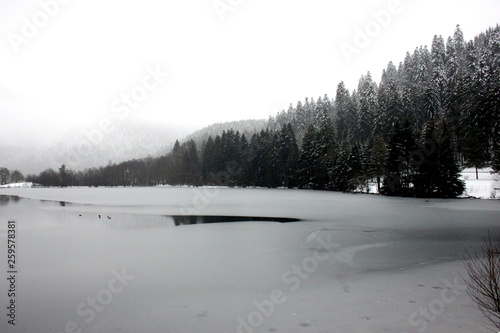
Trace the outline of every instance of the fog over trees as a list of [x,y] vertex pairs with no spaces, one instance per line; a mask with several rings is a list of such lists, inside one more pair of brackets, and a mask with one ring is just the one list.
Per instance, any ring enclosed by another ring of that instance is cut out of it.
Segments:
[[429,197],[453,197],[463,193],[464,185],[458,178],[461,166],[480,168],[491,165],[495,171],[500,171],[500,27],[492,28],[466,42],[458,25],[454,34],[446,39],[441,36],[434,36],[430,49],[424,45],[407,54],[399,64],[389,62],[378,84],[369,72],[361,77],[357,89],[349,91],[343,82],[339,83],[332,99],[327,94],[316,99],[306,98],[269,119],[266,128],[249,133],[247,125],[244,131],[233,128],[203,136],[201,143],[191,138],[182,143],[177,141],[171,151],[163,156],[146,158],[77,171],[73,171],[63,166],[57,171],[49,169],[37,175],[29,175],[28,180],[47,186],[146,186],[166,184],[175,185],[208,185],[282,187],[342,191],[366,191],[370,182],[375,183],[380,193],[389,195]]

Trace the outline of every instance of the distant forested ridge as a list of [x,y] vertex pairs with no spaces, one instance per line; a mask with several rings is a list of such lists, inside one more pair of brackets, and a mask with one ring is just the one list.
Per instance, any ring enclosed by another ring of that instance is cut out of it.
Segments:
[[216,123],[196,131],[190,135],[186,137],[184,141],[192,140],[196,143],[197,147],[202,147],[209,137],[215,138],[216,136],[221,134],[225,131],[233,130],[250,137],[253,133],[257,133],[264,129],[268,128],[268,120],[264,119],[250,119],[246,120],[242,120],[227,122],[220,123]]
[[369,72],[361,77],[357,89],[350,92],[342,82],[338,84],[334,100],[326,95],[317,99],[307,98],[270,118],[265,129],[242,133],[234,128],[211,134],[200,143],[191,138],[182,143],[176,142],[171,152],[161,157],[136,160],[75,172],[68,170],[46,170],[39,175],[27,177],[32,181],[45,185],[65,186],[72,185],[100,186],[207,185],[279,187],[342,191],[366,191],[374,183],[380,193],[389,195],[429,197],[453,197],[463,193],[464,185],[458,178],[461,166],[483,167],[491,165],[498,172],[500,167],[500,28],[495,26],[466,43],[459,25],[454,35],[445,40],[442,36],[434,36],[431,48],[421,46],[410,53],[397,66],[391,62],[383,72],[380,83],[376,83]]

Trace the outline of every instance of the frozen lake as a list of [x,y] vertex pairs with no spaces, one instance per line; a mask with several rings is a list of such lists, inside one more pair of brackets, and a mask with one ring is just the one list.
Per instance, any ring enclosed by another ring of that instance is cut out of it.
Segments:
[[[481,324],[481,315],[464,291],[462,276],[467,277],[462,262],[465,249],[476,252],[488,230],[495,239],[500,237],[500,202],[495,200],[424,200],[297,190],[178,188],[71,188],[67,189],[0,189],[0,267],[7,276],[7,220],[16,221],[17,236],[16,327],[8,325],[5,313],[1,315],[0,332],[89,332],[399,332],[488,332]],[[7,303],[8,280],[0,279],[2,309]],[[193,226],[178,222],[180,215],[189,215]],[[214,223],[219,219],[228,223]]]

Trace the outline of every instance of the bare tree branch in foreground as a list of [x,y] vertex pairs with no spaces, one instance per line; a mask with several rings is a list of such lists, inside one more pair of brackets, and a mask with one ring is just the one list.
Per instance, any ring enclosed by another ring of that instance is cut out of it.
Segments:
[[465,281],[467,286],[467,292],[469,296],[476,304],[488,321],[488,326],[493,327],[497,330],[500,330],[500,242],[493,243],[488,232],[488,237],[484,241],[481,251],[481,256],[476,253],[473,255],[466,251],[465,264],[464,264],[470,279]]

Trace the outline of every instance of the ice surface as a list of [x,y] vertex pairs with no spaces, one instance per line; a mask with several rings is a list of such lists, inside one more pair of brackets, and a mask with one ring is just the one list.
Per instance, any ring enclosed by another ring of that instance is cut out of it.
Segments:
[[[18,315],[16,328],[9,326],[3,314],[0,323],[0,332],[79,332],[211,332],[488,332],[481,324],[481,315],[464,291],[461,276],[466,276],[462,262],[464,250],[477,251],[488,229],[494,237],[500,236],[500,203],[495,200],[427,200],[296,190],[179,188],[124,188],[16,189],[0,189],[0,194],[16,195],[37,200],[0,198],[0,266],[5,272],[6,256],[6,220],[17,220],[19,254]],[[281,223],[261,221],[175,226],[171,215],[257,216],[299,218],[301,222]],[[123,270],[130,278],[119,292],[110,292],[120,286],[115,277]],[[7,282],[1,279],[0,290],[6,290]],[[94,299],[96,303],[95,311],[88,303]],[[6,296],[3,291],[0,300],[5,305]]]

